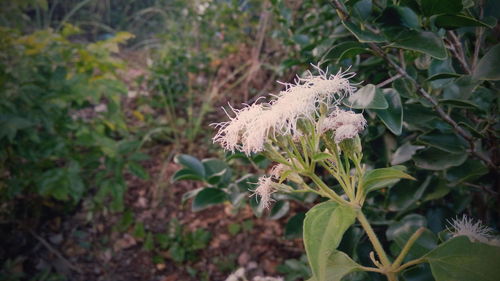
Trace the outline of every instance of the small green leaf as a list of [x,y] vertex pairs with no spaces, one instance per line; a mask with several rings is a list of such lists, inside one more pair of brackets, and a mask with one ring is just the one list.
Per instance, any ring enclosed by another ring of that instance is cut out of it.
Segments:
[[181,204],[183,204],[188,200],[196,196],[200,191],[204,189],[205,188],[201,187],[187,192],[183,194],[181,200]]
[[227,200],[227,194],[222,190],[214,188],[206,188],[197,193],[192,203],[192,211],[196,212],[204,209],[214,205],[222,203]]
[[304,243],[310,266],[311,266],[314,278],[318,281],[333,280],[336,279],[328,279],[329,269],[329,256],[333,253],[339,244],[345,231],[354,223],[356,215],[356,211],[350,207],[342,206],[334,202],[328,201],[315,206],[307,212],[304,222]]
[[480,60],[473,72],[473,78],[479,80],[500,80],[500,44],[497,44],[488,51]]
[[389,88],[383,90],[384,96],[388,104],[389,105],[387,109],[383,110],[380,109],[374,110],[377,114],[377,115],[390,131],[396,135],[400,135],[402,133],[403,115],[403,110],[400,97],[398,92],[395,89]]
[[429,263],[434,277],[438,281],[496,281],[500,275],[500,266],[497,265],[500,258],[500,247],[476,242],[471,242],[467,236],[460,236],[452,239],[445,242],[423,257]]
[[442,39],[438,37],[435,33],[427,31],[404,31],[406,32],[401,32],[397,38],[388,46],[398,48],[411,50],[427,54],[437,59],[443,60],[447,58],[447,53]]
[[142,222],[137,222],[134,228],[133,235],[133,236],[139,239],[144,239],[146,236],[145,227],[144,229],[144,224]]
[[353,23],[349,22],[342,22],[345,27],[357,38],[359,42],[364,43],[379,43],[386,42],[386,39],[380,34],[376,34],[366,29],[361,29],[360,27]]
[[447,29],[454,29],[459,27],[474,26],[480,26],[484,27],[493,28],[496,24],[496,19],[492,22],[486,22],[480,21],[474,18],[463,15],[455,15],[443,14],[436,17],[434,22],[437,27],[441,27]]
[[372,84],[368,84],[360,89],[346,100],[344,100],[344,104],[352,108],[357,109],[387,109],[389,105],[388,105],[387,101],[384,97],[384,95],[381,90]]
[[201,178],[205,178],[206,172],[204,167],[202,163],[196,158],[192,156],[184,154],[180,154],[175,157],[175,162],[180,164],[189,169],[195,174],[197,175]]
[[402,166],[396,166],[388,168],[383,168],[371,170],[365,173],[362,180],[362,184],[366,194],[375,190],[392,185],[396,183],[401,179],[408,179],[415,180],[413,177],[401,171],[406,167]]

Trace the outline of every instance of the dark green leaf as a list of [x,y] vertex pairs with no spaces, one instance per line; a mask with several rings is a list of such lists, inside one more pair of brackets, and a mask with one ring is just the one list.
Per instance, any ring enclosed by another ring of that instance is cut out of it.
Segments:
[[407,7],[395,6],[390,6],[385,8],[382,13],[380,17],[378,18],[378,22],[380,22],[387,26],[404,26],[410,28],[419,28],[419,21],[418,17],[413,10]]
[[418,141],[432,147],[434,147],[450,153],[464,153],[467,143],[461,138],[454,134],[442,133],[436,130],[435,130],[418,137]]
[[408,142],[398,148],[394,153],[391,158],[391,165],[398,165],[407,161],[411,160],[412,156],[420,149],[426,148],[423,146],[418,146],[412,145]]
[[437,14],[441,14],[445,13],[450,14],[457,14],[463,9],[462,0],[438,0],[440,1],[432,0],[421,0],[420,3],[422,11],[425,16],[429,16]]
[[203,164],[196,158],[192,156],[184,154],[180,154],[175,157],[175,162],[180,164],[189,169],[195,174],[199,176],[201,178],[205,178],[206,173]]
[[396,90],[392,89],[384,89],[384,96],[388,104],[388,108],[384,110],[374,110],[377,114],[377,115],[390,131],[396,135],[400,135],[402,132],[403,110],[399,94]]
[[204,209],[214,205],[222,203],[227,200],[227,195],[223,190],[214,188],[206,188],[197,193],[192,203],[192,211],[196,212]]
[[192,180],[203,181],[204,179],[199,176],[199,175],[195,173],[190,169],[186,169],[186,168],[178,171],[173,175],[171,181],[173,182],[181,180]]
[[500,247],[490,245],[477,242],[471,242],[467,236],[460,236],[451,239],[440,245],[424,257],[426,262],[430,264],[433,275],[437,281],[496,281],[500,275],[500,266],[497,265],[500,258]]
[[431,81],[443,79],[456,78],[460,77],[462,75],[455,73],[438,73],[440,74],[433,75],[427,78],[427,81]]
[[368,84],[360,89],[346,100],[344,100],[344,104],[352,108],[357,109],[387,109],[389,105],[388,104],[381,90],[372,84]]
[[378,43],[386,42],[386,39],[380,34],[376,34],[366,29],[362,29],[358,26],[353,23],[349,22],[342,22],[345,27],[357,38],[359,42],[366,43],[371,43],[369,42]]
[[285,237],[288,239],[302,238],[303,224],[304,219],[305,217],[305,213],[303,212],[298,212],[298,213],[289,219],[285,227]]
[[484,165],[481,161],[472,159],[468,159],[465,163],[457,167],[450,168],[446,174],[446,178],[451,182],[455,184],[468,181],[473,181],[489,172],[488,168]]
[[492,28],[496,25],[496,21],[487,23],[487,22],[480,21],[474,18],[463,15],[455,15],[443,14],[436,17],[434,22],[437,27],[441,27],[447,29],[454,29],[459,27],[472,26],[479,26]]
[[467,158],[467,153],[452,153],[446,152],[442,150],[434,148],[430,148],[423,151],[418,152],[413,158],[416,166],[423,169],[432,170],[443,170],[447,169],[451,167],[458,166],[465,162]]
[[447,53],[442,39],[438,37],[435,33],[427,31],[406,31],[400,33],[398,37],[394,39],[392,43],[388,46],[392,47],[406,49],[415,51],[423,53],[429,55],[434,58],[442,60],[447,58]]
[[475,68],[473,72],[473,78],[480,80],[500,80],[500,44],[497,44],[488,51],[480,60]]

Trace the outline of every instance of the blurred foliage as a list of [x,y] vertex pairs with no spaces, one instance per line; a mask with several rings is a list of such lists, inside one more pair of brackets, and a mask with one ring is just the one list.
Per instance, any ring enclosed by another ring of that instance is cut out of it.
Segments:
[[[114,72],[124,64],[110,55],[118,50],[118,45],[132,36],[128,33],[120,33],[110,39],[90,44],[73,43],[67,38],[77,33],[78,28],[68,25],[59,33],[49,30],[42,30],[24,36],[11,29],[2,28],[0,46],[2,57],[0,67],[0,78],[2,82],[0,106],[0,165],[3,172],[0,179],[2,210],[2,219],[29,216],[33,219],[42,214],[36,210],[43,206],[54,206],[55,201],[76,205],[86,195],[95,193],[94,202],[102,203],[108,195],[113,195],[112,210],[122,210],[124,193],[126,189],[123,173],[127,169],[141,177],[145,173],[139,163],[146,156],[137,151],[140,143],[130,135],[122,113],[120,97],[126,92],[126,86],[117,79]],[[23,201],[31,201],[27,206]]]

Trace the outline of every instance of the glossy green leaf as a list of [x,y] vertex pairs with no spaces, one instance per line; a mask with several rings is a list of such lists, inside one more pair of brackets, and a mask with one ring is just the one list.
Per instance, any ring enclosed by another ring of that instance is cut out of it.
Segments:
[[323,281],[328,280],[329,266],[328,267],[330,253],[334,253],[340,242],[344,233],[355,221],[356,213],[354,209],[340,205],[334,202],[328,201],[315,206],[307,212],[304,222],[304,243],[310,266],[311,266],[314,278],[318,281]]
[[444,14],[442,13],[451,14],[456,14],[461,11],[463,7],[462,0],[438,0],[440,1],[432,0],[421,0],[420,3],[422,11],[425,16],[429,16],[437,14]]
[[478,105],[468,100],[458,99],[441,99],[443,100],[439,100],[439,103],[443,105],[446,105],[458,108],[477,109],[481,109]]
[[392,185],[399,181],[401,179],[410,179],[415,180],[414,178],[407,174],[403,172],[404,166],[395,166],[395,167],[375,169],[370,171],[366,172],[362,180],[362,184],[366,194],[375,190]]
[[500,44],[497,44],[488,51],[479,61],[473,72],[473,78],[479,80],[500,80]]
[[452,83],[446,84],[448,85],[444,88],[443,95],[443,99],[457,99],[466,100],[470,98],[474,90],[477,86],[480,83],[472,77],[468,75],[464,75],[456,79]]
[[302,238],[303,229],[303,225],[305,217],[305,213],[303,212],[299,212],[289,219],[285,227],[285,238],[289,239]]
[[434,23],[437,27],[441,27],[447,29],[454,29],[459,27],[474,26],[479,26],[493,28],[496,24],[496,19],[492,22],[486,22],[480,21],[474,18],[463,15],[454,15],[445,14],[441,15],[438,15],[435,19]]
[[451,167],[458,166],[465,162],[467,158],[467,153],[451,153],[438,149],[434,148],[430,148],[419,152],[413,157],[416,166],[423,169],[432,170],[443,170],[447,169]]
[[377,115],[390,131],[396,135],[400,135],[402,133],[403,115],[403,110],[399,94],[396,90],[392,89],[384,89],[383,93],[386,100],[389,105],[387,109],[383,110],[374,110],[377,114]]
[[429,55],[434,58],[442,60],[447,58],[447,53],[442,39],[438,37],[435,33],[427,31],[406,31],[401,33],[388,47],[392,47],[416,51]]
[[194,172],[190,169],[182,169],[180,170],[179,170],[172,176],[171,181],[173,182],[181,180],[192,180],[203,181],[204,179],[197,174],[193,173]]
[[381,90],[372,84],[368,84],[360,89],[352,95],[346,100],[344,100],[344,104],[352,108],[357,109],[388,109],[388,103],[383,94]]
[[226,182],[230,180],[231,174],[231,170],[225,162],[218,159],[210,158],[212,159],[203,159],[202,161],[206,174],[206,180],[210,185],[215,185],[221,182]]
[[183,194],[181,200],[181,204],[183,204],[188,200],[194,197],[201,191],[205,188],[204,187],[200,187],[200,188],[195,189],[187,192]]
[[500,247],[476,242],[471,242],[467,236],[460,236],[451,239],[440,245],[424,257],[425,261],[429,263],[434,277],[438,281],[496,281],[500,275],[500,266],[497,264],[500,259]]
[[175,162],[180,164],[189,169],[195,174],[199,176],[201,178],[205,178],[206,173],[203,164],[196,158],[192,156],[184,154],[180,154],[175,157]]
[[204,209],[214,205],[222,203],[227,200],[227,195],[223,190],[215,188],[205,188],[196,194],[192,203],[192,211],[196,212]]
[[322,58],[321,61],[324,63],[332,60],[336,62],[346,58],[350,58],[362,53],[366,53],[370,51],[365,45],[360,43],[356,41],[346,41],[348,42],[343,42],[336,45],[329,49]]
[[372,0],[360,0],[355,3],[352,8],[352,12],[356,17],[361,18],[366,18],[370,16],[372,11]]
[[343,24],[346,28],[348,30],[357,38],[359,42],[366,43],[379,43],[386,42],[386,40],[383,35],[379,34],[376,34],[366,29],[361,29],[360,27],[353,23],[349,22],[342,22]]
[[308,280],[319,281],[339,281],[343,280],[342,278],[350,273],[361,270],[361,266],[354,261],[346,254],[340,251],[335,251],[328,257],[324,279],[319,279],[315,276]]

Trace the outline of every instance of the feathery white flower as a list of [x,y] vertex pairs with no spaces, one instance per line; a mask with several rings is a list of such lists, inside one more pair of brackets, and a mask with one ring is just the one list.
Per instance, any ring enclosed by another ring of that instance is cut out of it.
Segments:
[[452,227],[447,229],[452,233],[453,237],[462,236],[467,236],[471,242],[476,242],[487,243],[496,242],[492,234],[492,229],[487,226],[483,225],[480,220],[476,221],[465,214],[460,220],[459,218],[453,219],[450,223]]
[[335,136],[334,139],[335,143],[339,144],[341,142],[346,139],[350,139],[356,137],[357,133],[358,135],[358,130],[356,126],[349,124],[348,125],[344,125],[339,127],[335,132]]
[[305,78],[297,78],[294,84],[286,84],[286,89],[275,96],[275,99],[268,103],[254,104],[247,106],[240,110],[232,109],[236,117],[228,115],[231,120],[227,122],[222,122],[214,125],[220,129],[213,139],[214,143],[220,143],[224,149],[232,151],[239,150],[248,154],[262,151],[270,133],[295,137],[308,132],[300,132],[297,127],[297,122],[302,119],[315,122],[321,104],[325,105],[327,109],[337,106],[343,97],[351,95],[355,89],[348,81],[355,74],[340,71],[334,75],[330,75],[315,66],[320,75],[315,76],[309,71]]
[[258,183],[258,187],[253,191],[255,192],[251,195],[260,195],[261,205],[266,208],[269,208],[270,204],[270,203],[274,201],[271,197],[271,194],[274,193],[274,188],[273,190],[272,183],[273,183],[271,177],[268,177],[264,176],[259,178]]
[[357,129],[358,133],[362,131],[366,125],[366,121],[362,114],[357,114],[351,111],[345,111],[338,108],[330,114],[323,122],[320,129],[321,133],[330,130],[336,130],[342,126],[347,125],[352,125]]

